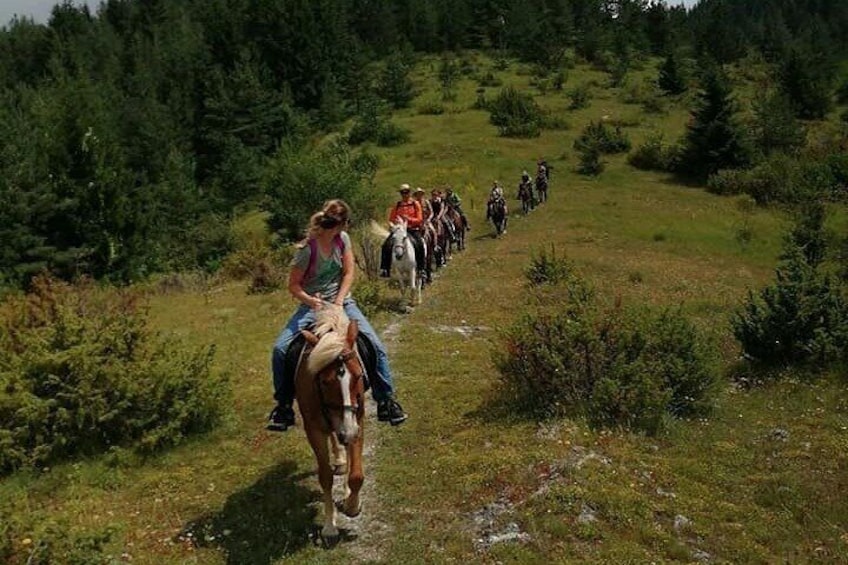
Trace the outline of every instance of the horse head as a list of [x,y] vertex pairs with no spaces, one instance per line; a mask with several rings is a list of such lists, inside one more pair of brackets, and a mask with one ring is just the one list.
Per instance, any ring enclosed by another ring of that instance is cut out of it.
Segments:
[[392,240],[392,247],[395,260],[401,260],[407,252],[407,246],[409,243],[409,238],[407,228],[407,223],[405,219],[401,219],[396,223],[391,223],[390,228]]
[[313,347],[306,361],[306,372],[314,378],[316,398],[325,421],[342,445],[347,445],[359,436],[361,419],[364,414],[364,371],[356,351],[355,346],[358,329],[356,323],[349,322],[342,307],[331,304],[327,304],[317,312],[314,331],[303,330],[307,342]]

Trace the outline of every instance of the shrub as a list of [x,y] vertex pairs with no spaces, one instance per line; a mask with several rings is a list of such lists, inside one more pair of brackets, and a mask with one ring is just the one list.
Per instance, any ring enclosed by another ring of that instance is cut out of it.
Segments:
[[499,128],[500,135],[507,137],[537,137],[540,133],[540,129],[543,119],[543,113],[530,95],[524,94],[511,86],[502,90],[496,98],[488,104],[490,113],[490,122]]
[[578,173],[581,174],[591,176],[597,176],[604,170],[604,163],[600,160],[601,153],[596,147],[592,146],[580,150],[580,160],[577,169]]
[[161,339],[147,329],[146,320],[138,295],[128,292],[101,292],[89,283],[74,288],[46,277],[38,277],[29,295],[7,301],[0,313],[0,322],[4,330],[0,335],[0,471],[7,472],[24,466],[41,465],[76,455],[98,453],[115,446],[128,446],[144,453],[181,442],[185,436],[208,429],[220,419],[230,391],[225,377],[211,373],[212,347],[191,351],[170,340]]
[[641,102],[642,108],[645,113],[657,115],[665,114],[667,111],[665,101],[660,96],[650,95],[643,98]]
[[481,110],[489,110],[489,102],[486,98],[485,93],[485,89],[481,87],[476,90],[477,97],[472,105],[472,109]]
[[441,102],[434,100],[429,100],[423,102],[418,108],[418,114],[423,115],[439,115],[443,114],[445,110],[444,106]]
[[571,110],[576,110],[588,107],[591,97],[588,85],[584,84],[574,88],[567,94],[571,101],[569,108]]
[[548,113],[543,114],[542,126],[546,129],[553,130],[566,130],[570,128],[570,124],[568,122],[565,118],[561,116]]
[[375,212],[376,200],[368,193],[378,163],[370,153],[355,154],[343,141],[314,149],[309,147],[299,148],[283,145],[277,154],[269,161],[263,183],[266,194],[261,206],[268,214],[267,222],[272,232],[287,241],[297,240],[302,237],[307,218],[327,200],[333,198],[341,198],[351,205],[359,217],[368,217]]
[[625,133],[624,133],[618,125],[611,129],[602,121],[590,122],[584,129],[580,136],[574,143],[574,148],[580,151],[585,151],[591,148],[597,149],[600,153],[607,154],[615,154],[629,151],[631,144]]
[[251,274],[251,282],[247,293],[254,294],[260,294],[273,292],[280,289],[285,285],[286,277],[286,270],[269,258],[267,258],[257,262],[253,267]]
[[563,88],[567,80],[567,75],[564,71],[560,70],[554,76],[552,80],[552,85],[555,91],[559,91],[563,90]]
[[622,426],[655,434],[662,429],[668,417],[683,417],[706,413],[710,408],[717,389],[718,377],[707,348],[694,327],[677,311],[664,311],[658,314],[623,309],[619,306],[605,309],[590,295],[566,291],[575,284],[573,277],[558,297],[543,304],[537,311],[525,314],[503,333],[503,348],[495,354],[495,362],[501,374],[502,390],[519,409],[535,417],[582,416],[595,426]]
[[492,72],[489,72],[484,75],[478,79],[478,84],[482,87],[498,87],[502,86],[502,80],[494,75]]
[[388,309],[384,299],[383,292],[384,285],[378,281],[362,277],[358,278],[352,293],[359,307],[366,317],[370,317],[380,312]]
[[726,195],[747,194],[754,198],[760,206],[775,203],[797,204],[816,198],[840,198],[841,174],[840,160],[835,155],[833,160],[816,161],[808,158],[800,159],[779,153],[770,157],[750,170],[722,170],[709,176],[707,183],[707,190],[714,193]]
[[348,133],[347,140],[351,145],[359,145],[365,142],[371,141],[382,147],[389,147],[403,144],[409,140],[409,132],[401,127],[391,122],[387,116],[381,113],[379,106],[375,104],[367,104],[363,106],[363,112],[359,115]]
[[284,270],[292,256],[292,249],[285,247],[276,250],[268,243],[258,241],[249,243],[226,257],[222,264],[221,273],[225,277],[236,280],[254,277],[256,272],[270,267],[276,270]]
[[808,363],[823,369],[833,363],[846,360],[848,348],[848,302],[840,286],[808,262],[800,248],[790,243],[776,272],[776,281],[756,294],[749,290],[747,302],[732,318],[733,331],[746,357],[766,365],[785,365]]
[[550,255],[544,248],[537,254],[533,253],[530,264],[525,271],[525,277],[531,286],[550,285],[554,285],[567,280],[571,277],[574,271],[574,265],[564,257],[557,257],[555,246],[551,245]]
[[748,194],[751,187],[749,180],[750,175],[747,171],[733,170],[722,170],[710,176],[707,183],[707,190],[712,193],[720,195],[727,196],[742,194]]
[[651,136],[640,146],[628,156],[628,163],[638,169],[645,170],[672,171],[674,167],[674,163],[676,156],[676,149],[672,146],[668,146],[663,143],[663,135],[660,133]]

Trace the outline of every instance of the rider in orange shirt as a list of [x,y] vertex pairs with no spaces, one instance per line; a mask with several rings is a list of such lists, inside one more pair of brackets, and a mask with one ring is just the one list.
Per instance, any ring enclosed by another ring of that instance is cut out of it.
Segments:
[[[399,189],[401,198],[392,209],[389,218],[389,222],[396,223],[402,219],[406,221],[408,233],[412,241],[415,251],[417,268],[421,272],[425,271],[424,250],[421,230],[423,223],[423,213],[421,203],[411,198],[411,187],[404,182]],[[383,244],[381,252],[381,277],[388,277],[391,269],[392,249],[391,236]]]

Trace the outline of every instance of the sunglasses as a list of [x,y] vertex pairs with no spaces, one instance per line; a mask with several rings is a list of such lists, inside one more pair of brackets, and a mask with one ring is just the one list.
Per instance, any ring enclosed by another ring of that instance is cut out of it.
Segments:
[[330,229],[347,222],[347,220],[341,218],[330,216],[325,216],[319,223],[320,226],[325,229]]

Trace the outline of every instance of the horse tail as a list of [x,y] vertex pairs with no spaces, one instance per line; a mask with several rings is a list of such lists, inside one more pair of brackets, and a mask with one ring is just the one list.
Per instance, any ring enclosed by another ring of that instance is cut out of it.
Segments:
[[372,220],[370,224],[370,230],[372,234],[381,239],[386,239],[389,235],[389,231],[387,230],[378,223],[376,221]]

